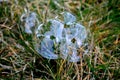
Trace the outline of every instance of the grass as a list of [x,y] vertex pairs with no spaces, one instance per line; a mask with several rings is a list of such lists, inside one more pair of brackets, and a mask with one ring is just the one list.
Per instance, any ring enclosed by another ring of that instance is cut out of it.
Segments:
[[[3,80],[34,80],[32,79],[39,80],[50,80],[48,79],[57,80],[107,80],[119,80],[120,76],[120,22],[120,1],[118,0],[79,0],[74,1],[70,0],[57,0],[59,1],[53,0],[21,0],[23,1],[17,0],[12,0],[9,2],[0,2],[0,79]],[[32,40],[34,36],[35,35],[31,35],[27,34],[21,29],[25,28],[20,20],[20,16],[24,13],[25,8],[29,9],[28,10],[36,12],[38,14],[37,16],[39,20],[40,21],[45,24],[47,19],[50,18],[55,18],[55,17],[60,15],[60,13],[64,11],[68,11],[74,14],[79,22],[86,27],[89,33],[89,37],[88,37],[87,41],[89,44],[88,48],[89,48],[88,54],[84,55],[82,53],[83,48],[80,49],[81,55],[80,54],[81,59],[80,62],[76,63],[70,63],[65,60],[60,59],[56,60],[49,60],[42,57],[38,54],[34,48],[34,46],[35,42]]]

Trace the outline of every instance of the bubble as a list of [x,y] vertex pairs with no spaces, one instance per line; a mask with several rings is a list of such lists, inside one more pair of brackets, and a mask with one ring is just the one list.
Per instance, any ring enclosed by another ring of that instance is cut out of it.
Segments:
[[64,23],[67,25],[71,25],[75,23],[76,21],[76,17],[70,13],[68,12],[64,12],[62,13],[64,18]]
[[30,34],[34,33],[32,31],[33,26],[34,28],[37,21],[36,14],[37,13],[32,12],[30,13],[26,13],[22,14],[21,19],[22,22],[24,22],[25,30],[26,33]]
[[58,55],[56,54],[54,54],[54,48],[53,50],[54,42],[54,41],[48,38],[44,38],[40,44],[40,46],[37,51],[40,53],[38,54],[41,54],[44,58],[51,59],[57,59],[58,57]]

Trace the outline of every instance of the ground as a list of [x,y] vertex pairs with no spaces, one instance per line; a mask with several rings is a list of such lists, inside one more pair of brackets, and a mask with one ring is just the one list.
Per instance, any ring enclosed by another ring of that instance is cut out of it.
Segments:
[[[31,79],[40,80],[50,80],[48,79],[57,80],[107,80],[105,79],[112,80],[119,80],[120,76],[120,1],[118,0],[64,0],[13,0],[9,1],[5,0],[7,1],[0,1],[0,79],[3,80],[33,80]],[[24,29],[24,25],[20,20],[22,14],[25,13],[25,10],[31,11],[37,13],[37,17],[39,21],[45,24],[47,19],[51,18],[55,18],[55,17],[60,15],[60,13],[66,11],[70,12],[76,16],[78,22],[85,26],[89,34],[87,39],[86,41],[90,45],[86,47],[90,48],[86,55],[83,56],[82,52],[83,48],[80,48],[81,55],[79,56],[81,57],[80,62],[76,63],[72,63],[62,59],[53,60],[49,60],[44,58],[40,55],[39,55],[35,49],[34,44],[35,44],[33,40],[34,35],[25,33],[23,29]]]

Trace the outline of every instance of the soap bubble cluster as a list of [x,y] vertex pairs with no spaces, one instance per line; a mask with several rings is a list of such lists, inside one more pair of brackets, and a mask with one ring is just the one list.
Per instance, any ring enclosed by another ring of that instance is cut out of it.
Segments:
[[[82,25],[78,23],[77,24],[76,17],[74,15],[68,12],[63,12],[62,14],[64,19],[63,21],[59,19],[50,19],[49,18],[48,23],[50,23],[50,26],[46,26],[50,28],[49,29],[45,31],[45,26],[44,24],[40,24],[35,30],[35,32],[34,30],[36,36],[40,41],[36,44],[37,46],[35,47],[38,53],[45,58],[50,59],[56,59],[61,58],[69,61],[70,62],[76,62],[80,61],[80,53],[78,51],[81,46],[84,45],[84,42],[87,37],[87,33],[86,28]],[[36,16],[35,12],[30,14],[25,18],[25,31],[26,33],[30,33],[31,35],[32,31],[31,28],[35,26]]]

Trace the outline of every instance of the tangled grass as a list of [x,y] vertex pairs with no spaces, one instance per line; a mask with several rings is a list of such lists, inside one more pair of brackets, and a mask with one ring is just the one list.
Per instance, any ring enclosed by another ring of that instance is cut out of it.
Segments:
[[[120,1],[118,0],[80,0],[82,1],[76,0],[23,0],[13,0],[9,1],[10,0],[6,1],[0,2],[0,79],[3,80],[50,80],[48,79],[57,80],[109,80],[113,80],[111,79],[118,80],[120,77],[120,25]],[[49,60],[42,57],[37,53],[33,45],[36,43],[31,39],[35,36],[34,35],[26,34],[23,30],[24,26],[23,25],[20,21],[20,16],[24,13],[25,9],[35,12],[38,14],[37,16],[40,21],[44,23],[46,23],[47,18],[54,18],[64,11],[68,11],[76,15],[78,21],[82,23],[86,27],[89,34],[87,41],[89,44],[89,52],[84,57],[82,52],[85,50],[81,47],[80,50],[81,56],[80,54],[81,59],[80,62],[76,63],[70,63],[65,60],[60,59],[56,60]]]

